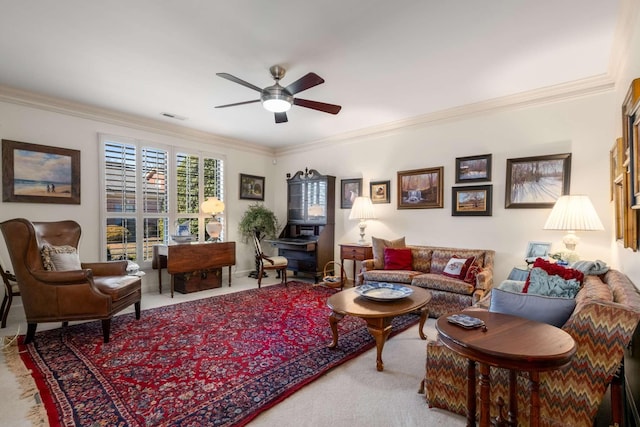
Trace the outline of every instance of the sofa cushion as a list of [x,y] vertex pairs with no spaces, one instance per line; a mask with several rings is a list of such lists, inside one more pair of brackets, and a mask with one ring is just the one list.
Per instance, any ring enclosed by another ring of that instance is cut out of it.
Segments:
[[386,282],[393,283],[412,284],[412,279],[416,276],[422,274],[421,272],[409,270],[370,270],[362,272],[362,276],[365,282]]
[[42,248],[41,253],[44,269],[50,271],[66,271],[81,270],[81,264],[77,250],[75,247],[66,245],[62,246],[53,246],[45,243]]
[[384,247],[384,270],[412,270],[412,253],[411,249],[407,248],[392,248]]
[[427,273],[430,272],[431,265],[431,261],[433,250],[429,248],[417,246],[407,246],[410,247],[412,252],[412,256],[413,270]]
[[475,289],[474,286],[459,279],[456,279],[439,274],[433,273],[421,273],[423,274],[416,275],[411,283],[413,285],[429,289],[445,291],[465,295],[471,295]]
[[484,250],[472,250],[448,248],[433,248],[433,252],[431,261],[430,272],[433,273],[441,274],[449,261],[454,255],[456,255],[462,258],[476,257],[476,261],[480,267],[484,267]]
[[372,237],[372,249],[374,260],[374,269],[384,269],[384,247],[397,248],[401,248],[406,247],[405,240],[405,236],[395,240],[388,240]]
[[465,279],[467,271],[472,263],[475,261],[475,257],[464,258],[457,255],[454,255],[448,262],[443,271],[442,274],[449,277],[460,279]]
[[558,327],[562,327],[573,312],[576,305],[575,299],[571,298],[559,298],[540,295],[517,293],[495,288],[491,292],[490,312],[500,313],[513,315],[540,322],[546,323]]

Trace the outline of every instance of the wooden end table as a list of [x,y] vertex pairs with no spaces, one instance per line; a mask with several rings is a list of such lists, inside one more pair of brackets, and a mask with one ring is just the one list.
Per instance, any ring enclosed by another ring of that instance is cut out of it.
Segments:
[[422,330],[428,316],[427,304],[431,298],[431,292],[418,287],[405,285],[414,290],[410,296],[398,300],[381,302],[368,299],[357,294],[354,287],[337,293],[328,298],[327,304],[332,310],[329,320],[334,341],[327,347],[336,348],[338,341],[338,333],[337,324],[346,314],[362,318],[366,321],[368,330],[376,342],[377,356],[376,365],[377,371],[383,371],[384,365],[381,357],[384,344],[392,329],[392,321],[394,317],[420,309],[419,335],[421,339],[426,340],[426,336]]
[[[340,244],[340,255],[341,263],[344,267],[344,260],[346,259],[353,260],[353,282],[355,287],[357,282],[356,269],[356,262],[359,261],[361,262],[365,260],[373,258],[373,250],[371,245],[365,244],[361,245],[356,243],[351,243],[347,244]],[[341,268],[341,290],[344,286],[344,284],[348,278],[343,278],[342,275],[343,271]]]
[[[476,386],[475,363],[478,362],[480,367],[480,426],[490,426],[490,387],[489,366],[509,369],[509,408],[507,426],[517,426],[517,401],[516,397],[517,371],[529,371],[531,389],[530,412],[530,426],[538,426],[540,414],[539,383],[539,372],[557,369],[569,363],[576,350],[576,345],[572,337],[564,331],[554,326],[514,316],[504,314],[470,310],[462,313],[484,320],[486,328],[466,329],[448,322],[447,318],[451,313],[437,318],[436,327],[441,341],[451,350],[469,359],[467,391],[467,426],[476,426]],[[495,425],[506,425],[500,413]]]

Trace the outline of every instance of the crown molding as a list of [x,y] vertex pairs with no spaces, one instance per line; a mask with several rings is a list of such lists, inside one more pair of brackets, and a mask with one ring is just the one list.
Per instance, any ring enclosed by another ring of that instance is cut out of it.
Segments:
[[631,41],[634,34],[636,21],[640,12],[640,3],[636,0],[621,0],[618,12],[617,22],[614,34],[611,53],[609,63],[609,74],[616,83],[620,83],[618,80],[622,77],[622,73],[628,60]]
[[22,90],[0,84],[0,101],[34,108],[114,125],[122,126],[144,131],[152,132],[178,138],[184,138],[197,142],[224,147],[230,149],[261,154],[273,157],[275,151],[271,148],[249,143],[245,141],[229,138],[173,124],[93,106]]
[[400,129],[416,126],[423,126],[464,119],[475,116],[487,114],[505,110],[521,108],[559,102],[611,91],[615,89],[615,82],[609,75],[604,74],[596,76],[511,95],[442,110],[408,119],[388,123],[341,134],[336,136],[304,144],[279,148],[276,152],[277,156],[289,155],[304,152],[324,146],[328,147],[349,141],[366,137],[371,138],[394,132]]

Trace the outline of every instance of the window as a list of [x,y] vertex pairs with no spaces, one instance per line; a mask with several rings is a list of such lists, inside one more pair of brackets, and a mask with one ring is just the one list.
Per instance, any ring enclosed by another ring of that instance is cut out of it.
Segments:
[[100,139],[102,156],[101,163],[104,190],[103,194],[102,249],[103,259],[111,260],[126,259],[134,261],[144,268],[149,266],[155,244],[168,242],[178,225],[187,226],[190,234],[198,235],[199,240],[205,240],[205,223],[212,218],[200,212],[200,204],[208,197],[216,196],[223,201],[223,160],[213,155],[200,152],[188,153],[183,150],[131,139],[101,135]]

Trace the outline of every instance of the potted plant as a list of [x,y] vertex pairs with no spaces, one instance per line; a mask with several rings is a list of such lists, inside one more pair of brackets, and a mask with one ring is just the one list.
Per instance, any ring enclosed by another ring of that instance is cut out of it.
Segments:
[[[266,237],[275,238],[280,226],[277,218],[273,211],[261,204],[257,203],[249,206],[240,221],[238,227],[239,232],[244,243],[250,242],[255,235],[260,242]],[[251,272],[249,276],[257,278],[259,267],[259,260],[256,256],[256,271]]]

